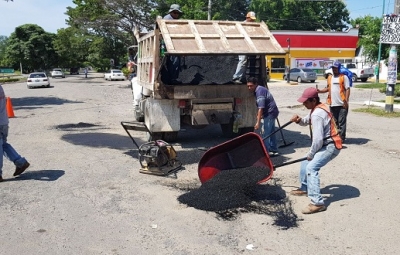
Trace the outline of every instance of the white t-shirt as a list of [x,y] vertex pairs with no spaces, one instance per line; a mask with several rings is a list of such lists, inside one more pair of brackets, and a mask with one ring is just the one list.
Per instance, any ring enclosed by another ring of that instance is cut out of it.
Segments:
[[[340,91],[339,76],[332,76],[331,83],[331,106],[343,106],[343,101],[340,95]],[[350,88],[350,85],[348,77],[345,75],[343,75],[344,79],[344,83],[345,89],[346,90]]]

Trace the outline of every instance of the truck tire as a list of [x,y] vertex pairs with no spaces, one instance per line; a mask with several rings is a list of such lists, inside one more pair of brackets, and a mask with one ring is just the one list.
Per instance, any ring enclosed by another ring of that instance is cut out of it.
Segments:
[[137,111],[135,111],[135,117],[136,121],[140,122],[144,122],[144,115]]
[[222,132],[223,136],[227,138],[232,138],[236,136],[237,134],[233,132],[233,122],[228,123],[230,124],[220,124],[220,125]]
[[352,79],[353,82],[357,82],[357,75],[355,74],[353,74]]
[[174,132],[165,132],[163,135],[163,139],[161,139],[167,142],[174,142],[176,141],[178,137],[178,132],[176,131],[172,131]]
[[241,135],[244,134],[251,132],[254,132],[254,127],[246,127],[242,128],[239,128],[239,132]]
[[147,133],[147,141],[150,142],[150,141],[163,140],[163,132],[154,132],[152,133]]
[[310,80],[311,83],[314,83],[316,81],[314,80]]
[[360,78],[361,82],[366,82],[368,78],[361,78],[361,80]]

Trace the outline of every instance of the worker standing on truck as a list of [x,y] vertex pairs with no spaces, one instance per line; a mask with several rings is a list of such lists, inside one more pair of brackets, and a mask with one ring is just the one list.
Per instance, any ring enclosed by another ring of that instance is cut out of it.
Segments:
[[[254,93],[256,100],[256,104],[258,109],[256,123],[254,127],[255,132],[257,132],[261,135],[264,140],[264,144],[270,156],[279,156],[277,145],[276,138],[275,134],[269,135],[274,132],[276,127],[275,126],[276,119],[279,115],[279,111],[275,101],[272,95],[267,88],[263,86],[259,86],[257,78],[253,77],[249,77],[247,81],[247,86],[249,90]],[[267,136],[271,136],[269,138],[265,139]]]
[[[179,84],[182,82],[178,80],[180,68],[181,61],[181,57],[179,56],[169,56],[167,59],[167,66],[169,77],[169,83],[174,85]],[[178,4],[172,4],[170,7],[169,12],[163,19],[169,20],[178,19],[179,19],[182,13]]]
[[[245,55],[239,55],[239,62],[238,62],[235,74],[233,76],[233,82],[237,84],[242,84],[242,79],[244,74],[245,74],[247,66],[247,56]],[[245,22],[253,22],[256,20],[256,16],[254,12],[253,13],[252,11],[247,13]]]
[[317,93],[324,93],[328,92],[327,103],[330,107],[330,110],[335,120],[338,127],[340,136],[344,143],[346,136],[347,116],[348,114],[350,90],[350,83],[349,78],[345,75],[340,73],[341,63],[336,60],[331,67],[333,74],[327,77],[327,87],[323,89],[317,89]]

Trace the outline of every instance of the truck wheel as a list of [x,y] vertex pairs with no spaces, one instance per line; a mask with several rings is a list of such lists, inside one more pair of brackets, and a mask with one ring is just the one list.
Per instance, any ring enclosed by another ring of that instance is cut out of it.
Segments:
[[151,133],[147,133],[147,139],[150,143],[150,141],[162,140],[163,138],[163,132],[155,132]]
[[240,128],[239,131],[240,134],[245,134],[250,132],[254,132],[254,127],[243,127],[245,128]]
[[314,80],[310,80],[311,83],[314,83],[316,81]]
[[178,136],[178,132],[176,131],[172,131],[174,132],[165,132],[163,135],[163,140],[167,142],[174,142],[176,141]]
[[353,74],[352,79],[353,82],[356,82],[357,80],[357,75]]
[[135,111],[135,117],[136,121],[140,122],[144,122],[144,118],[143,114],[139,113],[141,112]]
[[362,78],[360,79],[362,82],[366,82],[368,78]]

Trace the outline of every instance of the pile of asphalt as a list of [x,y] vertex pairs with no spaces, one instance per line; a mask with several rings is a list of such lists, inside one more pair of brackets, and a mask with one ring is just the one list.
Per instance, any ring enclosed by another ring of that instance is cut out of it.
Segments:
[[235,208],[245,207],[246,206],[256,199],[255,195],[257,192],[257,182],[267,177],[270,173],[270,169],[263,167],[247,167],[245,168],[241,168],[222,171],[206,182],[199,188],[190,191],[178,197],[179,202],[200,210],[217,212]]
[[[213,84],[232,84],[232,80],[233,76],[236,71],[238,60],[238,56],[227,55],[227,56],[211,56],[190,56],[180,57],[180,70],[178,80],[184,84],[198,85]],[[166,71],[164,69],[161,73],[165,75]]]

